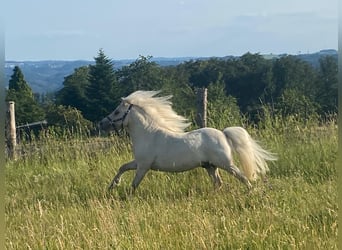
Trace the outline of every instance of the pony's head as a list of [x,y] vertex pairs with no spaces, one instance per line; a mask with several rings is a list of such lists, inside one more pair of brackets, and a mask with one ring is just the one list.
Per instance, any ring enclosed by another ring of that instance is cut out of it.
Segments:
[[133,105],[126,101],[127,100],[122,99],[122,101],[116,109],[111,113],[100,121],[99,125],[99,129],[107,131],[113,130],[118,131],[121,127],[121,129],[126,126],[127,126],[128,118],[129,113]]
[[172,96],[165,96],[157,97],[155,96],[161,92],[159,91],[136,91],[123,99],[119,106],[109,115],[102,120],[99,125],[100,129],[105,130],[117,130],[120,128],[126,127],[129,122],[129,119],[132,107],[135,114],[138,114],[140,121],[146,129],[153,130],[164,130],[174,132],[184,132],[184,129],[190,125],[190,123],[186,123],[187,119],[179,115],[172,109],[170,100]]

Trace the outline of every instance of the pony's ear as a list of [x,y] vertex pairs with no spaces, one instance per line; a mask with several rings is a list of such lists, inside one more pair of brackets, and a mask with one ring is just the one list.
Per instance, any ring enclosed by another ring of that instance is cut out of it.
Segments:
[[122,97],[121,99],[123,104],[125,105],[129,104],[127,105],[132,104],[124,98]]

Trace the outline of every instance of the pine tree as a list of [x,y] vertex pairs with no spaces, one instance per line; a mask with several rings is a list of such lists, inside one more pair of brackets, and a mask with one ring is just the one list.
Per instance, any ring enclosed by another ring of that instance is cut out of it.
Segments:
[[89,72],[89,84],[85,92],[87,100],[86,103],[86,108],[84,111],[84,116],[89,120],[94,121],[98,121],[107,115],[112,112],[118,102],[115,93],[117,86],[117,80],[115,72],[113,66],[112,62],[104,53],[102,49],[100,49],[97,57],[95,57],[95,65],[90,65]]
[[17,92],[18,93],[24,94],[28,96],[33,97],[33,94],[31,89],[27,83],[24,78],[24,76],[19,66],[15,66],[13,70],[13,73],[10,80],[9,81],[9,87],[10,91],[11,89]]
[[9,82],[9,88],[6,95],[6,101],[14,101],[15,103],[16,120],[17,124],[23,124],[38,121],[44,119],[44,112],[42,108],[38,104],[34,97],[32,90],[27,83],[24,78],[24,76],[21,70],[18,66],[15,66],[13,73]]

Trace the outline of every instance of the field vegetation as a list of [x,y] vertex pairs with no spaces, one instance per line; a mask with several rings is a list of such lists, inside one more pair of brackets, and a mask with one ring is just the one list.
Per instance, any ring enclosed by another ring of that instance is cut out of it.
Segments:
[[[78,68],[64,80],[62,89],[55,93],[40,95],[33,93],[19,66],[14,67],[6,95],[6,101],[15,101],[17,126],[47,119],[48,125],[42,130],[20,131],[20,155],[17,160],[6,160],[6,249],[337,249],[337,173],[336,169],[337,139],[336,117],[337,111],[337,59],[326,55],[320,58],[319,65],[313,66],[291,55],[286,55],[269,60],[258,54],[247,53],[240,57],[189,61],[175,66],[162,67],[152,61],[150,56],[140,56],[135,62],[116,70],[112,62],[100,48],[94,64]],[[161,95],[173,94],[173,109],[193,122],[197,111],[196,97],[199,90],[204,88],[208,89],[208,126],[220,129],[230,126],[242,126],[267,149],[278,154],[279,160],[271,163],[267,178],[258,180],[250,191],[233,177],[221,171],[224,184],[220,190],[215,190],[205,170],[200,168],[192,171],[174,174],[149,171],[134,195],[130,195],[130,186],[134,172],[125,173],[120,186],[109,192],[107,187],[120,166],[132,159],[131,145],[128,134],[96,137],[96,123],[113,111],[122,98],[137,90],[162,90]]]
[[[128,136],[90,137],[76,132],[55,136],[53,131],[42,133],[39,139],[21,143],[22,154],[17,161],[8,160],[6,164],[6,249],[13,249],[337,249],[337,173],[335,164],[337,149],[337,130],[335,121],[318,122],[314,117],[301,121],[294,116],[280,117],[272,117],[266,114],[257,125],[244,124],[248,131],[266,148],[278,154],[279,160],[269,165],[270,169],[266,179],[257,181],[251,191],[227,173],[220,171],[224,184],[220,190],[215,190],[205,170],[200,168],[192,171],[174,174],[150,171],[146,176],[134,195],[129,194],[133,171],[124,174],[120,185],[111,192],[107,192],[107,187],[115,173],[122,164],[132,159],[131,146]],[[224,122],[224,117],[215,115],[222,118],[211,119],[208,125],[222,129],[225,126],[241,125]]]

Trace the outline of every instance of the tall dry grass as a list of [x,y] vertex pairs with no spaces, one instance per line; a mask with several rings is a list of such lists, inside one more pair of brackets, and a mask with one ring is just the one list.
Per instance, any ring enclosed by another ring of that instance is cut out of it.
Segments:
[[268,149],[279,154],[279,160],[271,165],[267,180],[255,183],[252,191],[248,192],[244,186],[227,173],[221,173],[224,183],[222,189],[215,191],[205,170],[199,169],[178,174],[155,172],[149,172],[133,196],[129,195],[129,187],[134,173],[125,173],[119,186],[111,192],[107,192],[107,186],[120,165],[132,159],[129,140],[117,137],[103,138],[44,138],[25,145],[27,154],[16,161],[8,161],[6,165],[6,249],[337,249],[337,208],[336,173],[337,131],[334,123],[318,126],[316,121],[304,124],[294,118],[273,119],[267,116],[257,128],[248,125],[247,130]]

